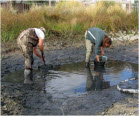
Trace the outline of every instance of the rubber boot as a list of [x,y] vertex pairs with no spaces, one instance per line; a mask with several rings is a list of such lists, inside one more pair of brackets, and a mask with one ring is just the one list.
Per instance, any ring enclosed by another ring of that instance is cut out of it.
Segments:
[[25,68],[24,75],[24,84],[32,84],[33,82],[33,77],[32,70],[26,69]]
[[90,67],[90,63],[88,62],[86,62],[85,66],[86,64],[86,68],[89,68]]

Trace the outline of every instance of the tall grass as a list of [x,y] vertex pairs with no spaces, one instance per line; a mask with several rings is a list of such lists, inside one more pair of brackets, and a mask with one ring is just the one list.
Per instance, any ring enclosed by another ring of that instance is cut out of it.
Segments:
[[46,36],[47,38],[51,38],[51,36],[55,36],[55,38],[61,37],[69,35],[69,36],[84,35],[85,30],[91,27],[98,27],[108,32],[109,31],[116,32],[120,30],[124,30],[127,31],[132,29],[134,30],[138,28],[138,23],[137,25],[138,17],[134,12],[133,12],[129,14],[124,10],[123,10],[121,5],[117,3],[113,2],[97,2],[97,4],[88,6],[85,6],[81,3],[76,1],[76,2],[72,1],[69,1],[65,2],[59,2],[55,7],[41,6],[33,6],[30,10],[23,13],[16,14],[11,12],[4,9],[1,10],[1,35],[2,41],[12,41],[16,39],[22,30],[33,27],[41,27],[41,26],[45,27],[47,32]]

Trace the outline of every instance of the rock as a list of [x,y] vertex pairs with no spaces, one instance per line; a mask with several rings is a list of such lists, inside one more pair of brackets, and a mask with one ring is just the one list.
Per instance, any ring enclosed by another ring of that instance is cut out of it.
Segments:
[[134,40],[139,39],[138,35],[134,35],[136,36],[132,36],[130,39],[130,41]]
[[125,36],[123,35],[116,38],[112,38],[111,37],[112,41],[118,40],[123,41],[131,41],[139,39],[138,35],[133,36],[135,35],[131,34]]
[[113,32],[110,32],[109,34],[110,36],[114,36]]
[[127,32],[125,31],[123,31],[123,33],[125,36]]
[[135,35],[136,32],[134,30],[130,31],[133,32],[131,33]]
[[123,40],[129,40],[129,35],[125,36],[124,35]]
[[122,36],[118,33],[116,33],[114,34],[118,37]]
[[117,32],[119,33],[119,35],[123,37],[124,35],[121,31]]

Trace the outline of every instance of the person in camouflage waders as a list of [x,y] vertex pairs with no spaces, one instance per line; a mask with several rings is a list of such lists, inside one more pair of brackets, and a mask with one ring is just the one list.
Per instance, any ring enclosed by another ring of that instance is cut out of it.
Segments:
[[[32,66],[34,61],[33,58],[33,52],[45,63],[44,57],[45,58],[44,54],[43,45],[46,31],[45,28],[41,27],[42,28],[30,28],[21,32],[17,39],[18,46],[19,46],[22,51],[25,58],[25,63],[24,78],[24,83],[29,84],[33,83],[33,81]],[[39,48],[41,52],[41,56],[37,50],[37,44],[39,44]]]
[[94,46],[95,48],[95,52],[98,63],[100,61],[99,57],[100,55],[104,55],[104,51],[103,48],[109,48],[112,43],[111,39],[108,37],[108,36],[103,30],[96,27],[91,27],[93,28],[89,28],[85,33],[86,51],[87,49],[86,54],[86,58],[85,60],[86,64],[86,68],[88,68],[90,64],[90,59],[93,49]]

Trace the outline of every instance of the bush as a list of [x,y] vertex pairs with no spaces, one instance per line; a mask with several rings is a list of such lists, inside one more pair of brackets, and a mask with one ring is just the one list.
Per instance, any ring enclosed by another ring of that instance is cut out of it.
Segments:
[[33,27],[39,27],[44,26],[42,27],[46,28],[47,34],[47,38],[51,37],[51,35],[57,37],[57,33],[63,37],[63,36],[67,37],[67,35],[80,35],[84,36],[84,33],[88,28],[93,27],[98,27],[108,32],[109,31],[116,32],[120,30],[124,30],[127,31],[132,29],[136,29],[137,31],[138,26],[137,22],[138,20],[138,16],[136,15],[138,11],[129,14],[124,10],[123,10],[121,5],[117,3],[113,2],[98,2],[94,5],[86,6],[79,2],[69,1],[65,2],[58,2],[55,7],[41,6],[32,6],[30,10],[23,13],[17,14],[3,9],[1,12],[1,33],[2,41],[12,41],[16,39],[22,30]]

